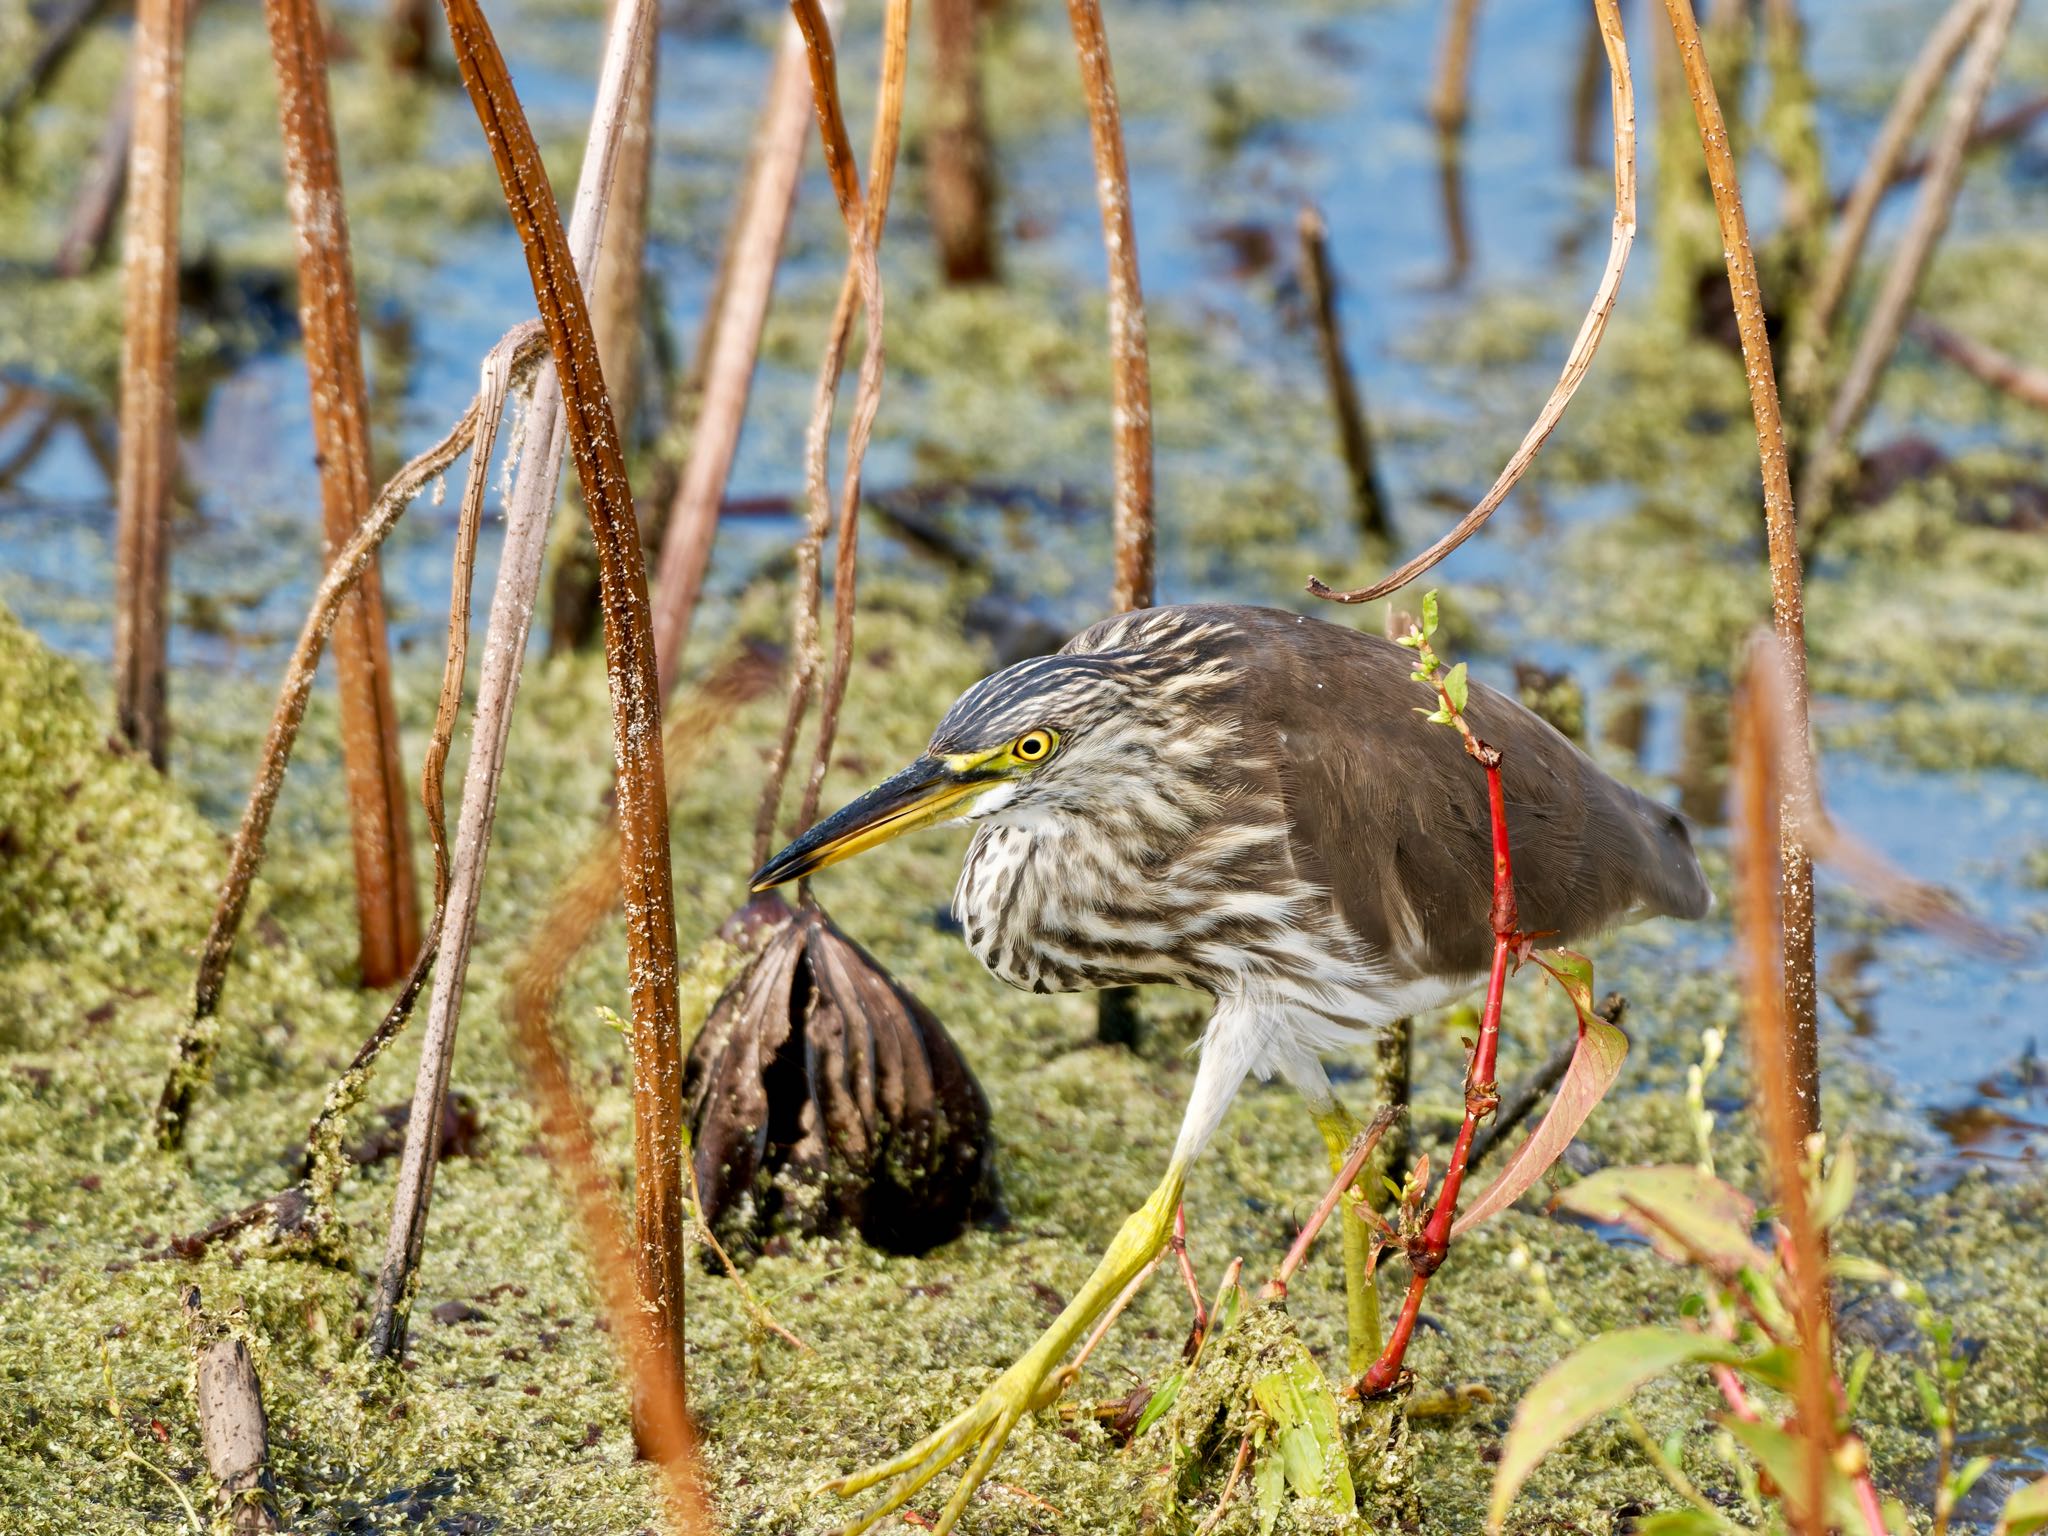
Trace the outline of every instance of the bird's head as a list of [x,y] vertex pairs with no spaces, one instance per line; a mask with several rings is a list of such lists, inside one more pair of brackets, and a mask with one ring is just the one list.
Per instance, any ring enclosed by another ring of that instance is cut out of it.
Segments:
[[1140,673],[1116,653],[1035,657],[987,677],[963,693],[941,721],[923,754],[909,766],[812,827],[763,866],[750,883],[756,893],[812,873],[913,830],[950,821],[1019,818],[1097,807],[1122,784],[1142,783],[1158,752],[1148,739],[1158,727],[1157,711],[1147,706]]

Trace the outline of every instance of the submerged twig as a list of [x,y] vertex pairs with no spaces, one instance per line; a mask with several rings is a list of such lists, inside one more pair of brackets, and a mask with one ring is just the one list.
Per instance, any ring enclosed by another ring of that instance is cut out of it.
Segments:
[[1532,463],[1589,370],[1616,301],[1636,230],[1635,108],[1633,87],[1617,0],[1593,0],[1610,71],[1614,159],[1615,210],[1608,258],[1591,304],[1567,356],[1561,375],[1535,420],[1489,491],[1446,535],[1388,575],[1359,589],[1337,592],[1312,575],[1306,589],[1318,597],[1344,603],[1363,603],[1386,595],[1433,568],[1485,524]]
[[1148,339],[1131,200],[1131,184],[1107,36],[1099,0],[1067,0],[1088,109],[1098,197],[1108,260],[1108,312],[1112,378],[1114,582],[1111,607],[1120,612],[1149,606],[1154,602],[1155,565],[1153,431]]
[[[1746,371],[1759,448],[1775,630],[1785,653],[1791,710],[1798,745],[1786,767],[1786,791],[1804,800],[1810,793],[1812,766],[1806,747],[1808,707],[1801,562],[1784,431],[1765,312],[1738,179],[1725,124],[1690,0],[1664,0],[1687,84],[1708,169]],[[1782,830],[1780,853],[1784,945],[1783,988],[1789,1053],[1781,1063],[1802,1114],[1802,1137],[1820,1126],[1812,870],[1810,858],[1791,823]]]
[[[297,250],[298,303],[321,493],[325,550],[331,560],[368,512],[371,497],[368,412],[347,220],[329,99],[324,22],[313,0],[264,0],[277,83],[287,194]],[[365,987],[382,987],[406,972],[420,947],[420,922],[380,575],[373,555],[340,608],[331,638],[338,687],[341,755],[352,829],[360,980]]]
[[809,134],[811,82],[802,34],[793,20],[784,29],[771,69],[767,97],[746,186],[737,209],[713,312],[707,317],[702,387],[681,479],[665,518],[654,593],[655,644],[665,692],[673,688],[709,562],[721,504],[737,448]]
[[135,63],[132,57],[109,107],[107,119],[93,151],[85,177],[70,211],[51,266],[55,275],[74,278],[99,267],[107,252],[115,220],[124,196],[135,117]]
[[1847,455],[1895,351],[1906,318],[1935,249],[1948,224],[1961,181],[1969,136],[1988,97],[2020,0],[1988,0],[1952,94],[1909,225],[1887,271],[1848,368],[1808,457],[1799,501],[1807,510],[1809,541],[1828,518]]
[[1859,262],[1879,205],[1922,118],[1954,60],[1968,40],[1982,14],[1986,0],[1954,0],[1923,45],[1896,94],[1847,199],[1802,321],[1809,350],[1795,350],[1788,368],[1788,384],[1795,393],[1811,391],[1833,322]]
[[1318,343],[1337,427],[1340,447],[1350,480],[1354,513],[1363,537],[1383,542],[1391,540],[1393,532],[1362,396],[1344,350],[1344,340],[1337,308],[1336,282],[1328,247],[1327,227],[1320,211],[1310,203],[1301,209],[1298,220],[1304,286],[1314,315]]
[[2032,407],[2048,410],[2048,371],[2018,360],[1978,340],[1963,335],[1923,315],[1916,315],[1906,322],[1906,332],[1943,359],[1965,370],[1982,382]]
[[268,1465],[267,1420],[252,1356],[244,1339],[210,1322],[202,1310],[199,1290],[187,1287],[182,1298],[195,1352],[193,1386],[201,1439],[208,1467],[217,1485],[220,1526],[238,1535],[279,1530],[276,1491]]
[[[291,753],[311,695],[319,657],[343,601],[377,548],[397,523],[412,499],[461,455],[484,430],[495,432],[504,397],[500,387],[489,410],[481,393],[443,439],[414,458],[388,481],[350,541],[328,565],[289,659],[248,800],[230,850],[227,871],[197,969],[192,1013],[180,1035],[174,1064],[161,1095],[157,1115],[158,1137],[166,1147],[179,1144],[194,1096],[209,1072],[216,1041],[216,1014],[227,971]],[[486,361],[486,380],[502,375],[509,387],[538,366],[546,341],[538,322],[525,322],[502,339]]]
[[167,607],[169,515],[178,454],[175,383],[178,319],[179,216],[182,180],[182,112],[187,0],[138,0],[134,36],[136,120],[130,140],[126,181],[131,191],[124,260],[125,308],[121,364],[115,621],[113,659],[117,730],[160,770],[167,765]]
[[1450,0],[1445,33],[1438,57],[1438,70],[1429,103],[1430,115],[1442,132],[1455,133],[1462,129],[1468,117],[1472,47],[1480,0]]
[[932,59],[927,135],[924,148],[926,201],[941,271],[947,283],[959,285],[992,282],[998,275],[1000,262],[995,229],[995,161],[983,105],[980,39],[985,10],[979,0],[930,0]]

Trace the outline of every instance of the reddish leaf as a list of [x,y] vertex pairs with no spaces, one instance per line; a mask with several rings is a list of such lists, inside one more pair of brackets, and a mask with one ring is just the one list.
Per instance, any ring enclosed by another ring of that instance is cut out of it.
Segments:
[[1497,1178],[1471,1202],[1452,1227],[1453,1239],[1515,1203],[1556,1161],[1615,1080],[1628,1050],[1628,1037],[1620,1028],[1589,1014],[1582,1014],[1579,1041],[1553,1102],[1540,1124],[1512,1155]]

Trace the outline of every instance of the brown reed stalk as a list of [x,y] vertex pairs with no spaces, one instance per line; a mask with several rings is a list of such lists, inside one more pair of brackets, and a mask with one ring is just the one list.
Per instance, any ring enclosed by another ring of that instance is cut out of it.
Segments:
[[981,0],[930,0],[932,55],[929,122],[925,144],[925,188],[927,205],[942,274],[948,284],[963,285],[992,282],[999,277],[999,256],[995,227],[995,164],[983,102],[980,56],[983,15]]
[[[834,637],[831,669],[822,694],[812,764],[799,809],[799,826],[807,827],[816,816],[850,678],[857,575],[858,519],[864,461],[880,402],[884,375],[883,300],[878,263],[879,249],[885,230],[901,138],[911,15],[910,0],[889,0],[885,11],[883,48],[865,198],[855,214],[842,202],[850,246],[848,273],[841,286],[841,311],[857,291],[866,311],[866,338],[847,438],[837,525],[834,570]],[[822,448],[849,329],[835,317],[834,334],[827,347],[812,426],[814,446],[809,478],[821,509],[828,465]]]
[[167,604],[169,521],[178,450],[175,385],[178,315],[179,216],[182,175],[182,105],[187,0],[138,0],[133,41],[137,116],[128,151],[129,220],[124,250],[125,313],[121,364],[115,626],[113,656],[117,730],[161,771],[167,764]]
[[608,1329],[620,1350],[631,1389],[636,1440],[643,1454],[659,1468],[670,1528],[678,1536],[713,1536],[717,1529],[694,1426],[688,1412],[682,1357],[633,1280],[638,1252],[629,1246],[610,1193],[610,1177],[599,1160],[589,1115],[555,1038],[545,1009],[515,1009],[515,1039],[551,1165],[574,1212]]
[[802,33],[792,19],[778,44],[746,186],[735,212],[722,277],[705,324],[701,383],[686,464],[664,522],[654,596],[656,649],[665,693],[673,688],[710,559],[720,508],[736,453],[809,135],[812,99],[808,61]]
[[1891,359],[1932,255],[1947,227],[1961,182],[1969,139],[1991,89],[2020,0],[1987,0],[1951,97],[1909,224],[1884,278],[1853,355],[1805,465],[1800,502],[1807,510],[1809,540],[1829,517],[1850,450]]
[[1429,104],[1431,118],[1443,133],[1455,133],[1463,128],[1468,118],[1471,63],[1479,0],[1450,0],[1445,32],[1438,58],[1438,69]]
[[2048,409],[2048,371],[2022,362],[1990,346],[1948,328],[1923,315],[1915,315],[1906,324],[1906,332],[1943,359],[1965,370],[1987,385],[2037,409]]
[[[682,1067],[678,1017],[676,944],[658,682],[643,557],[630,489],[579,273],[541,157],[487,19],[476,0],[443,0],[455,56],[498,167],[509,211],[521,237],[554,360],[566,430],[599,556],[617,771],[617,813],[621,836],[619,874],[626,925],[634,1074],[635,1271],[655,1353],[667,1356],[680,1383],[683,1357],[685,1228],[680,1105],[675,1093]],[[590,273],[602,232],[601,208],[614,177],[633,62],[653,40],[648,0],[620,0],[610,28],[599,117],[594,120],[589,219],[578,217],[578,253]]]
[[1315,596],[1342,603],[1362,603],[1387,595],[1433,568],[1483,526],[1530,466],[1588,372],[1616,301],[1636,230],[1636,135],[1634,94],[1617,0],[1593,0],[1610,71],[1614,164],[1615,212],[1607,260],[1590,306],[1570,350],[1560,376],[1537,417],[1489,491],[1449,532],[1421,553],[1369,586],[1338,592],[1311,575],[1306,588]]
[[1928,37],[1901,84],[1851,190],[1803,318],[1805,348],[1795,351],[1787,376],[1795,391],[1801,384],[1809,390],[1817,384],[1818,365],[1834,321],[1862,255],[1878,207],[1937,90],[1983,14],[1985,0],[1954,0]]
[[[1747,985],[1752,1087],[1780,1222],[1789,1238],[1789,1276],[1799,1346],[1795,1359],[1795,1391],[1804,1456],[1804,1498],[1788,1503],[1788,1516],[1814,1536],[1824,1536],[1827,1483],[1837,1441],[1828,1335],[1824,1240],[1810,1210],[1806,1169],[1811,1121],[1797,1086],[1779,1068],[1799,1050],[1784,980],[1789,960],[1780,846],[1786,835],[1780,820],[1789,787],[1779,782],[1772,738],[1804,731],[1804,722],[1787,718],[1776,731],[1765,713],[1778,708],[1789,716],[1800,700],[1790,689],[1774,700],[1762,674],[1770,666],[1790,675],[1798,660],[1776,635],[1754,643],[1736,697],[1734,717],[1738,899],[1736,919]],[[1795,774],[1806,756],[1802,749],[1790,755]]]
[[1108,310],[1112,377],[1114,582],[1111,606],[1118,612],[1152,606],[1155,586],[1154,475],[1149,353],[1127,162],[1107,36],[1099,0],[1067,0],[1088,110],[1098,195],[1108,261]]
[[[329,98],[324,23],[315,0],[264,0],[278,89],[287,196],[295,234],[299,308],[321,493],[325,552],[330,562],[366,515],[370,499],[368,412],[346,212]],[[420,946],[420,919],[380,576],[374,557],[343,605],[331,638],[340,704],[341,750],[352,824],[360,980],[367,987],[383,987],[407,972]]]
[[[592,292],[592,324],[622,441],[631,446],[640,391],[640,341],[658,73],[658,47],[648,47],[636,61],[616,178]],[[554,526],[548,655],[555,656],[590,645],[601,624],[597,559],[585,517],[571,514]]]
[[[1812,762],[1805,748],[1808,710],[1801,562],[1784,431],[1762,297],[1735,165],[1713,80],[1690,0],[1664,0],[1691,100],[1709,174],[1744,359],[1759,448],[1775,630],[1785,655],[1791,710],[1800,747],[1786,767],[1786,792],[1804,804],[1811,798]],[[1799,1108],[1801,1138],[1820,1128],[1812,865],[1795,824],[1780,818],[1783,999],[1787,1017],[1785,1070]]]
[[[345,599],[411,501],[464,452],[476,445],[464,512],[474,496],[480,506],[490,439],[494,438],[507,390],[531,374],[543,357],[546,339],[537,322],[527,322],[500,340],[485,362],[486,387],[442,440],[412,459],[386,483],[366,517],[326,569],[287,665],[250,794],[229,853],[228,867],[197,968],[192,1012],[181,1032],[157,1111],[157,1137],[166,1148],[179,1146],[194,1098],[207,1078],[217,1043],[217,1011],[239,927],[265,850],[267,831],[315,681],[319,658]],[[441,849],[438,766],[447,749],[429,747],[427,771],[435,792],[429,803],[429,822],[439,866]]]
[[1379,473],[1363,399],[1347,357],[1337,307],[1336,280],[1328,246],[1327,226],[1318,208],[1308,203],[1299,211],[1298,226],[1304,287],[1313,310],[1319,349],[1338,431],[1339,445],[1351,484],[1353,510],[1363,537],[1385,543],[1391,541],[1393,530]]
[[[820,365],[806,441],[807,525],[796,551],[798,579],[793,628],[794,659],[784,724],[771,757],[755,831],[756,851],[765,857],[799,728],[823,663],[818,617],[823,543],[833,520],[828,468],[831,423],[856,303],[867,311],[867,334],[848,443],[838,527],[840,540],[835,578],[835,660],[843,646],[849,662],[861,464],[879,401],[882,377],[881,294],[876,254],[886,218],[899,135],[909,18],[908,0],[891,0],[885,17],[881,89],[878,93],[868,197],[864,202],[838,90],[836,59],[829,26],[819,0],[792,0],[791,10],[806,43],[814,104],[826,166],[848,235],[849,257]],[[821,717],[818,753],[799,819],[806,825],[813,815],[845,684],[845,668],[836,668]]]
[[388,0],[385,22],[385,55],[390,67],[401,73],[416,74],[424,71],[429,63],[434,32],[435,8],[431,0]]
[[93,151],[88,170],[71,210],[51,266],[55,276],[76,277],[97,269],[104,260],[117,213],[124,198],[135,114],[135,64],[132,57],[109,109],[107,120]]

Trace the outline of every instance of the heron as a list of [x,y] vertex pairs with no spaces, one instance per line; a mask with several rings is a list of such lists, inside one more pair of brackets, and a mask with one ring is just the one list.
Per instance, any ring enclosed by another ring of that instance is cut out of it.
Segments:
[[[1187,1175],[1247,1077],[1280,1078],[1300,1093],[1336,1167],[1360,1127],[1335,1096],[1322,1061],[1401,1018],[1454,1001],[1483,982],[1491,957],[1491,840],[1485,788],[1453,732],[1427,722],[1412,652],[1389,640],[1290,612],[1246,606],[1178,605],[1132,611],[1093,625],[1054,654],[1018,662],[975,683],[950,707],[917,760],[795,839],[752,878],[756,892],[812,874],[918,828],[963,821],[975,829],[952,902],[973,953],[1001,980],[1041,994],[1160,982],[1213,998],[1181,1126],[1163,1177],[1047,1331],[963,1411],[896,1457],[826,1485],[846,1497],[888,1485],[847,1536],[886,1518],[953,1463],[972,1456],[935,1527],[948,1533],[1022,1417],[1058,1396],[1060,1363],[1169,1240]],[[1522,927],[1567,942],[1649,916],[1701,917],[1712,901],[1681,816],[1605,774],[1577,747],[1521,704],[1475,682],[1464,713],[1473,731],[1500,751]],[[1347,1304],[1356,1365],[1361,1319],[1376,1316],[1363,1222],[1345,1220]]]

